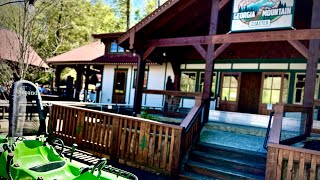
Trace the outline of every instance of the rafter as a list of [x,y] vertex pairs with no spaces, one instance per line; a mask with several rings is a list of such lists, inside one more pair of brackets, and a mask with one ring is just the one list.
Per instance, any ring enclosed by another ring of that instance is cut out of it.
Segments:
[[284,41],[295,40],[305,40],[320,39],[320,29],[303,29],[301,30],[287,30],[279,31],[257,32],[230,34],[215,35],[201,36],[187,37],[173,38],[155,39],[148,42],[148,46],[162,47],[183,46],[187,46],[201,44],[214,44],[235,43],[258,42]]

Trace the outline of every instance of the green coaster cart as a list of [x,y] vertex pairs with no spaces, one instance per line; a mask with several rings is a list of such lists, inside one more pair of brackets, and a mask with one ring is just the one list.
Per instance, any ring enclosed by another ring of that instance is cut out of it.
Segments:
[[[94,166],[80,167],[81,165],[72,162],[72,157],[77,145],[75,143],[72,147],[69,158],[64,157],[64,144],[62,140],[57,138],[53,138],[49,135],[46,134],[45,118],[46,114],[45,110],[42,105],[41,98],[35,85],[27,81],[19,81],[14,84],[10,94],[9,121],[9,131],[8,136],[0,135],[0,179],[16,179],[29,180],[33,179],[56,180],[81,179],[86,180],[103,179],[101,180],[114,179],[139,179],[133,174],[113,167],[107,164],[107,162],[105,158],[100,159]],[[37,136],[34,140],[27,140],[20,134],[16,132],[20,130],[17,122],[25,114],[25,107],[20,105],[27,104],[23,101],[33,101],[36,100],[40,125]]]

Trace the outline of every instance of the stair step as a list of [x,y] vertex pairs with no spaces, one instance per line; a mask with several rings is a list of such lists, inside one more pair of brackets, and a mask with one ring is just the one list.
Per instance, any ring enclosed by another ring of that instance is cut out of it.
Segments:
[[255,162],[259,164],[265,164],[267,156],[266,153],[251,151],[229,147],[218,145],[210,144],[202,142],[199,142],[195,148],[194,150],[212,155],[223,157],[229,157],[230,159],[234,159],[245,160],[251,162]]
[[231,158],[227,156],[219,156],[209,153],[202,152],[198,151],[193,151],[190,155],[189,159],[194,161],[216,166],[227,168],[231,168],[233,169],[241,172],[255,174],[264,176],[265,172],[265,163],[257,163],[254,161],[249,161],[245,159],[237,159]]
[[214,130],[221,131],[230,132],[234,133],[251,135],[256,136],[264,137],[266,133],[266,128],[260,127],[246,126],[244,125],[232,124],[221,122],[208,122],[204,127],[204,129],[210,130]]
[[188,161],[185,167],[187,171],[188,172],[192,172],[206,176],[208,176],[220,179],[253,179],[257,180],[260,179],[264,179],[264,176],[255,175],[241,172],[225,168],[220,167],[197,162],[189,160]]

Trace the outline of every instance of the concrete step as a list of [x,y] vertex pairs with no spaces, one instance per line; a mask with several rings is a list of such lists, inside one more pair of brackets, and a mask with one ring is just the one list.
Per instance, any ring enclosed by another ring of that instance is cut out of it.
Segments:
[[[245,126],[247,125],[234,124],[222,122],[215,122],[211,121],[207,123],[206,123],[204,127],[204,130],[214,130],[219,131],[230,132],[240,134],[250,135],[254,136],[265,137],[267,129],[263,127]],[[281,135],[281,139],[287,139],[295,136],[298,135],[298,132],[289,131],[285,131],[283,130]]]
[[186,164],[185,167],[188,173],[189,172],[200,174],[204,176],[208,176],[213,178],[222,179],[253,179],[255,180],[264,179],[264,176],[260,176],[246,173],[240,172],[232,169],[220,167],[221,166],[215,166],[189,160]]

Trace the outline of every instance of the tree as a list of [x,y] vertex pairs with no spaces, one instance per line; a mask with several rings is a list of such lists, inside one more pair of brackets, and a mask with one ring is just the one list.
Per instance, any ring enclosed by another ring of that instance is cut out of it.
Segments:
[[44,12],[54,5],[57,1],[38,0],[34,7],[33,5],[29,4],[29,0],[24,0],[23,2],[5,5],[0,7],[0,18],[1,22],[0,24],[2,28],[10,29],[10,31],[5,31],[7,37],[6,42],[6,46],[10,46],[10,48],[15,52],[11,54],[13,60],[9,61],[6,59],[7,61],[2,60],[1,65],[5,63],[10,66],[13,72],[13,77],[17,80],[21,79],[25,79],[27,73],[31,64],[38,60],[39,58],[32,48],[32,46],[37,39],[41,31],[35,31],[36,22],[36,18],[39,14]]
[[130,28],[131,10],[131,0],[113,0],[114,4],[114,10],[118,13],[116,14],[120,17],[119,21],[120,23],[119,30],[123,30],[121,31],[128,30]]
[[[17,62],[8,64],[8,61],[3,61],[13,69],[13,73],[16,79],[38,79],[41,77],[31,77],[40,73],[33,73],[29,76],[26,75],[34,68],[30,68],[30,64],[35,60],[30,54],[32,47],[44,59],[63,53],[69,50],[83,45],[93,40],[91,36],[94,33],[103,33],[119,31],[120,24],[116,15],[116,14],[110,6],[106,5],[100,0],[96,0],[92,2],[85,0],[37,0],[34,6],[29,6],[28,0],[23,1],[25,2],[6,5],[0,7],[0,28],[5,28],[10,30],[16,34],[18,39],[19,53],[17,53]],[[8,38],[7,43],[8,46],[12,46]]]
[[[119,31],[120,27],[119,19],[113,9],[109,6],[104,4],[101,0],[97,0],[93,3],[85,0],[67,0],[61,1],[54,7],[50,9],[50,14],[53,15],[49,18],[45,18],[39,17],[39,28],[45,27],[47,33],[43,34],[35,46],[41,56],[45,58],[51,57],[81,46],[93,40],[92,39],[91,35],[95,33],[105,33]],[[42,15],[46,17],[46,14]]]

